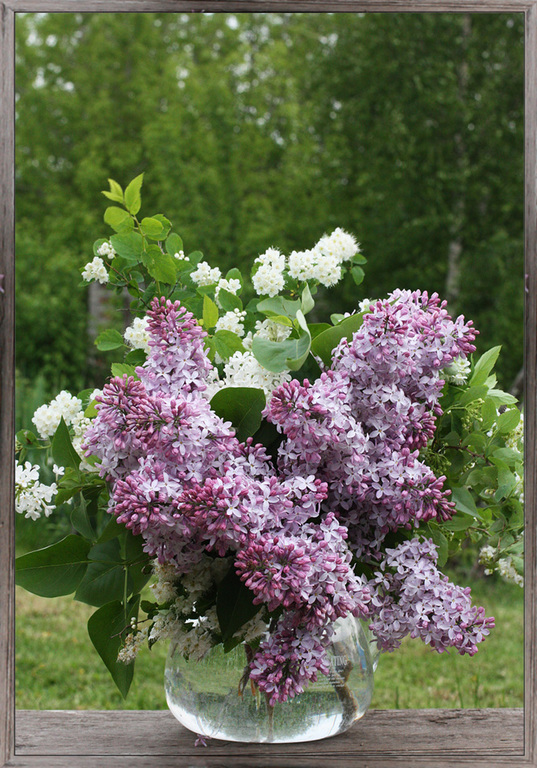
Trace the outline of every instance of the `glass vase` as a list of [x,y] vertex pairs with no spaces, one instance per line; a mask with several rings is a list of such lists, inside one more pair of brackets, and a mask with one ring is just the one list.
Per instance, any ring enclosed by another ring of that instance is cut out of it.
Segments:
[[318,674],[317,682],[311,682],[303,693],[285,702],[270,706],[265,695],[250,680],[244,688],[241,684],[247,661],[246,650],[243,643],[226,654],[220,645],[211,649],[201,661],[187,660],[170,645],[165,671],[165,689],[168,706],[179,722],[188,729],[203,736],[229,741],[257,743],[284,743],[319,740],[341,733],[364,715],[370,704],[373,690],[374,658],[371,649],[371,641],[362,622],[350,616],[335,622],[331,643],[327,650],[330,666],[329,675]]

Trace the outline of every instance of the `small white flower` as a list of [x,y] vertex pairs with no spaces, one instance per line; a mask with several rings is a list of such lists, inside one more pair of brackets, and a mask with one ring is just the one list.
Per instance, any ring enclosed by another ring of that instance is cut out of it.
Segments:
[[53,467],[53,471],[56,476],[63,476],[65,472],[65,468],[54,464]]
[[218,301],[218,298],[220,290],[224,290],[236,296],[241,290],[241,281],[236,278],[225,279],[227,278],[221,278],[218,282],[215,291],[215,296],[217,303],[221,306]]
[[187,258],[183,250],[177,251],[179,252],[174,253],[174,258],[176,258],[178,260],[187,260]]
[[449,366],[444,369],[444,377],[447,382],[460,386],[464,385],[468,378],[471,368],[470,360],[460,357],[453,360],[453,361]]
[[236,308],[236,309],[227,312],[221,317],[217,321],[215,328],[216,331],[225,330],[232,331],[241,337],[245,334],[244,324],[244,320],[246,316],[246,311],[241,311]]
[[252,277],[252,282],[254,289],[258,295],[273,297],[279,294],[284,287],[285,283],[283,272],[276,267],[269,264],[262,264],[257,271]]
[[349,260],[359,252],[359,245],[356,241],[353,235],[346,232],[340,228],[336,228],[329,236],[325,235],[321,238],[316,247],[325,255],[336,259],[340,263]]
[[106,256],[110,259],[113,259],[116,255],[116,253],[110,242],[104,242],[97,250],[97,254],[100,256]]
[[255,331],[255,337],[266,339],[271,341],[280,342],[288,338],[292,330],[292,328],[273,321],[269,319],[256,322]]
[[221,272],[218,267],[212,268],[210,266],[207,262],[203,261],[198,264],[198,265],[196,270],[191,273],[191,278],[193,282],[200,286],[211,285],[217,283],[221,277]]
[[102,284],[106,284],[109,280],[109,276],[103,261],[100,257],[96,256],[92,261],[86,264],[82,272],[82,276],[88,283],[94,280]]
[[15,488],[15,506],[16,512],[34,520],[40,518],[43,512],[47,518],[53,511],[55,506],[50,503],[57,492],[57,486],[55,482],[48,486],[39,482],[39,466],[26,461],[24,465],[16,463]]
[[229,387],[250,387],[263,389],[266,395],[270,394],[275,388],[285,381],[289,381],[292,378],[288,372],[276,373],[271,372],[261,366],[252,353],[247,351],[243,353],[239,352],[234,353],[224,365],[224,369],[225,379],[224,386]]
[[148,353],[150,350],[149,342],[150,336],[148,328],[148,322],[147,318],[138,318],[137,316],[129,327],[128,326],[124,333],[124,337],[128,345],[134,349],[141,349]]
[[36,428],[40,437],[44,439],[52,436],[55,432],[59,424],[62,417],[63,417],[67,425],[73,424],[73,420],[81,411],[82,404],[80,399],[63,390],[47,405],[40,406],[35,412],[33,416],[32,421]]

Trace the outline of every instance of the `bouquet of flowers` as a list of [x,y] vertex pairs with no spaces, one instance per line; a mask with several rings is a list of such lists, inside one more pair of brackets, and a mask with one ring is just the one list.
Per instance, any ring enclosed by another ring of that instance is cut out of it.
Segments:
[[[365,260],[354,237],[338,228],[309,250],[285,255],[272,246],[255,260],[250,278],[255,296],[244,306],[241,296],[251,291],[238,268],[223,275],[197,252],[185,255],[182,240],[162,214],[140,218],[142,175],[123,189],[114,180],[105,194],[113,203],[103,217],[115,234],[94,244],[94,256],[81,275],[131,295],[132,323],[124,333],[108,328],[95,341],[101,351],[125,346],[124,363],[115,363],[104,389],[73,396],[65,391],[35,412],[37,435],[25,429],[17,435],[17,511],[34,518],[68,503],[74,532],[55,544],[17,559],[17,583],[45,597],[66,594],[97,607],[87,626],[91,640],[124,696],[129,689],[135,656],[142,643],[170,638],[185,656],[200,658],[217,643],[227,651],[246,639],[252,651],[244,674],[274,703],[291,699],[327,668],[326,649],[335,619],[351,615],[365,619],[380,649],[395,650],[407,634],[435,648],[473,655],[495,622],[471,601],[470,590],[453,584],[440,570],[468,538],[482,546],[483,563],[521,578],[523,509],[521,415],[513,397],[497,388],[493,370],[499,347],[474,358],[476,331],[463,317],[451,318],[442,299],[422,291],[396,290],[384,299],[362,301],[354,314],[332,314],[327,322],[308,322],[318,290],[336,285],[348,272],[361,284]],[[39,467],[25,460],[28,449],[44,449],[54,464],[56,483],[46,486],[39,481]],[[151,578],[153,600],[141,600],[141,592]]]

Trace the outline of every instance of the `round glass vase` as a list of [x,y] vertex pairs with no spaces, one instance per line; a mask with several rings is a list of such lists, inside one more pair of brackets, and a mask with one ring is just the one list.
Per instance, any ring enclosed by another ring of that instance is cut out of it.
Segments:
[[250,681],[244,687],[241,683],[247,662],[246,647],[242,644],[225,654],[221,645],[212,648],[201,661],[186,659],[170,645],[165,671],[165,691],[169,708],[178,721],[189,730],[207,737],[229,741],[256,743],[286,743],[319,740],[341,733],[364,715],[371,702],[375,661],[370,648],[370,639],[362,623],[351,616],[335,621],[331,643],[327,650],[330,666],[329,675],[318,674],[317,682],[311,682],[303,693],[285,702],[270,706],[265,695]]

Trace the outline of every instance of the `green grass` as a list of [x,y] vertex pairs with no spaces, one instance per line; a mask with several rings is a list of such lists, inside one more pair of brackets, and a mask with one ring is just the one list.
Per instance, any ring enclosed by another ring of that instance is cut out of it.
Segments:
[[[126,703],[121,697],[87,637],[86,622],[93,609],[69,598],[43,599],[17,588],[16,659],[17,666],[16,685],[17,707],[23,709],[164,709],[166,705],[163,689],[163,673],[167,647],[157,643],[151,651],[144,647],[138,658],[134,681]],[[439,708],[523,707],[523,593],[520,588],[489,579],[471,581],[474,602],[484,605],[488,615],[495,615],[496,627],[473,658],[451,654],[438,654],[417,640],[405,642],[400,650],[381,656],[375,679],[375,690],[372,709]]]

